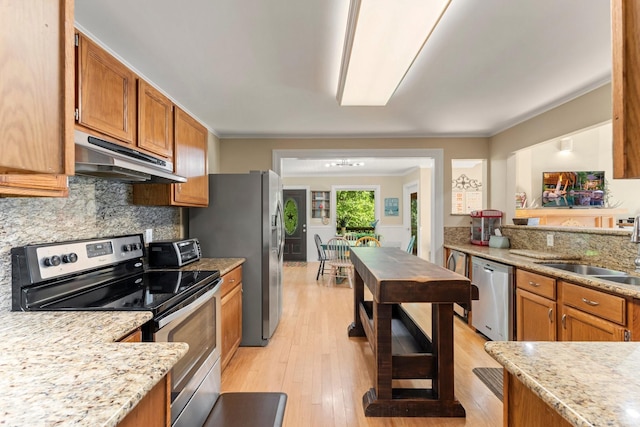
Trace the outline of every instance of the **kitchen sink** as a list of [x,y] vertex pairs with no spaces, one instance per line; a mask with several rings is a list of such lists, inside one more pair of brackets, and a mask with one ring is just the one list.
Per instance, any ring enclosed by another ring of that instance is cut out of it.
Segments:
[[640,285],[640,277],[627,275],[623,276],[616,276],[607,275],[603,276],[594,276],[592,277],[604,280],[611,281],[618,283],[633,285]]
[[539,265],[545,266],[559,269],[579,274],[591,276],[627,276],[626,272],[604,268],[583,264],[557,263],[543,263]]

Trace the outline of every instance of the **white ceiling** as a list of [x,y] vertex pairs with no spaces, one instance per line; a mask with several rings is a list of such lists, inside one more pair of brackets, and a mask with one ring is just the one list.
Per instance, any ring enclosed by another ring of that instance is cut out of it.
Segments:
[[609,0],[454,0],[387,107],[340,107],[335,98],[340,60],[349,0],[188,0],[76,0],[76,23],[199,119],[221,138],[237,137],[426,136],[490,136],[610,81],[611,65]]

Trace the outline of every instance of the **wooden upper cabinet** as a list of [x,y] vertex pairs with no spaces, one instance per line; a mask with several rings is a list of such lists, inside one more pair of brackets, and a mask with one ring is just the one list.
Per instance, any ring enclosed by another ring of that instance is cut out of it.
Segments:
[[194,119],[180,109],[175,107],[175,173],[188,179],[188,183],[173,184],[174,201],[177,205],[186,206],[208,206],[207,144],[208,136],[207,129]]
[[138,81],[138,147],[142,148],[158,155],[169,158],[173,157],[174,142],[173,115],[173,102],[152,86],[140,78]]
[[186,113],[174,105],[174,173],[187,178],[188,182],[177,184],[134,184],[133,189],[133,200],[134,204],[194,207],[203,207],[208,205],[209,198],[208,189],[207,155],[208,133],[207,129]]
[[77,92],[78,124],[88,128],[112,137],[127,144],[135,144],[136,130],[136,74],[96,44],[81,34],[78,34],[78,45],[76,87]]
[[35,0],[4,2],[0,16],[0,92],[3,98],[0,107],[0,195],[59,196],[66,196],[68,192],[66,175],[72,175],[74,170],[73,117],[74,94],[73,87],[73,63],[74,59],[73,26],[74,13],[72,0],[45,1]]
[[612,30],[612,52],[613,56],[612,75],[613,109],[613,163],[614,178],[640,178],[640,3],[636,0],[611,0]]

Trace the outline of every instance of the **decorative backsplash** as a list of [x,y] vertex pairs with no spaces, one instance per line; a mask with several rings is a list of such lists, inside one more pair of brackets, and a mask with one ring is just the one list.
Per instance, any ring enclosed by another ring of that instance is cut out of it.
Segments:
[[[598,229],[594,228],[585,229],[573,228],[533,226],[501,226],[502,234],[510,239],[510,247],[516,249],[522,249],[551,252],[579,256],[581,260],[593,265],[627,271],[634,271],[634,260],[638,253],[638,244],[630,243],[630,234],[628,230],[605,228]],[[470,227],[445,227],[444,234],[445,244],[459,244],[470,243]],[[547,246],[547,234],[553,234],[554,245],[551,247]]]
[[95,237],[140,233],[149,228],[153,229],[154,240],[168,239],[180,237],[180,208],[170,207],[153,207],[132,205],[132,185],[120,182],[77,176],[69,178],[69,198],[0,198],[0,216],[2,223],[0,230],[0,311],[9,310],[11,295],[11,271],[10,248],[28,244],[71,240]]

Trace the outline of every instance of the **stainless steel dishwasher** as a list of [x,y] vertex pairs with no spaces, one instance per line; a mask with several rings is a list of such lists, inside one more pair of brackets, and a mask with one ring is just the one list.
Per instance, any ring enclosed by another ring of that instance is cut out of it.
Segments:
[[472,256],[472,283],[478,287],[480,299],[472,301],[472,326],[477,330],[492,340],[497,341],[504,341],[513,340],[514,322],[513,267]]

